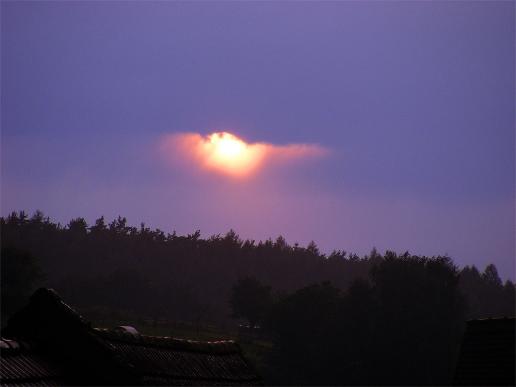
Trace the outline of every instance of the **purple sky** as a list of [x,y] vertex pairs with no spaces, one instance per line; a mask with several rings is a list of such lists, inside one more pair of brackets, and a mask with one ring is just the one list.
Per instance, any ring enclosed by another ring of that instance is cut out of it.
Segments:
[[[13,210],[40,210],[64,224],[72,217],[83,216],[90,222],[99,216],[127,216],[130,223],[189,233],[199,228],[204,236],[235,229],[241,236],[258,240],[283,234],[290,243],[316,241],[324,252],[339,248],[363,254],[373,247],[430,255],[449,254],[459,265],[496,263],[503,278],[514,278],[515,242],[515,136],[514,132],[515,3],[511,1],[344,2],[5,2],[1,2],[1,106],[2,216]],[[206,133],[225,130],[252,142],[317,144],[331,151],[327,157],[265,169],[257,178],[241,181],[196,171],[189,166],[172,168],[157,154],[161,137],[178,132]]]

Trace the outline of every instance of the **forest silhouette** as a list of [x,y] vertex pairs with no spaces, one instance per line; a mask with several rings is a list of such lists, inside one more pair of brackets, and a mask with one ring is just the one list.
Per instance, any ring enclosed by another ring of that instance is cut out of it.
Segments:
[[128,311],[143,318],[210,323],[226,327],[242,323],[250,329],[259,329],[273,344],[262,371],[267,382],[279,384],[449,384],[452,379],[455,362],[466,319],[514,316],[515,286],[511,281],[502,282],[494,265],[488,265],[482,272],[473,266],[458,268],[449,257],[426,257],[388,251],[382,255],[374,249],[363,257],[337,250],[328,255],[321,253],[314,242],[305,247],[287,244],[283,237],[264,241],[243,240],[233,231],[203,239],[199,231],[183,236],[145,227],[130,227],[122,216],[108,223],[101,217],[91,226],[82,218],[73,219],[65,226],[53,222],[38,211],[30,216],[21,210],[1,219],[2,260],[2,323],[25,303],[33,290],[42,286],[55,288],[67,302],[81,308],[102,308],[109,311]]

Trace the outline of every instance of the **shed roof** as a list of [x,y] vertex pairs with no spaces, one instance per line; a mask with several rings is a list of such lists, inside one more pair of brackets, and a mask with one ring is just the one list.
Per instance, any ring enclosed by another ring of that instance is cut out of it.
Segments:
[[0,373],[0,384],[24,384],[27,380],[30,384],[53,385],[64,379],[66,384],[176,385],[246,385],[259,384],[260,378],[244,357],[238,344],[232,341],[205,342],[141,335],[133,330],[123,329],[104,329],[94,328],[72,308],[63,302],[55,292],[49,289],[39,289],[31,298],[29,304],[10,319],[2,335],[11,339],[31,344],[18,345],[11,341],[2,339],[1,368],[7,371]]
[[135,369],[143,384],[225,384],[254,384],[257,380],[257,376],[253,369],[247,362],[243,356],[239,346],[233,341],[204,342],[178,339],[170,337],[160,337],[140,335],[117,331],[102,329],[95,329],[95,333],[104,340],[128,367]]
[[465,332],[455,373],[454,384],[459,385],[515,385],[515,375],[514,371],[515,357],[515,333],[516,327],[514,318],[499,318],[495,319],[486,319],[469,321]]
[[59,366],[54,362],[50,361],[26,343],[2,338],[0,338],[0,353],[1,357],[0,378],[1,384],[5,386],[18,385],[29,385],[48,386],[63,384],[63,373]]

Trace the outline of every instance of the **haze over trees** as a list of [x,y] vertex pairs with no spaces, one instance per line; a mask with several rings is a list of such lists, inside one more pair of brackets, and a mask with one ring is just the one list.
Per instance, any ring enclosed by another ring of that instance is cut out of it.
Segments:
[[514,316],[515,286],[511,281],[502,282],[494,265],[488,265],[482,272],[472,265],[458,269],[449,257],[427,257],[387,252],[383,255],[374,250],[363,258],[340,250],[324,256],[313,242],[306,247],[287,244],[284,238],[264,241],[241,240],[234,231],[202,239],[199,231],[184,236],[151,229],[142,224],[138,228],[130,226],[122,216],[108,223],[102,216],[91,226],[82,218],[73,219],[65,226],[53,222],[39,211],[30,216],[21,211],[0,219],[2,247],[2,322],[21,305],[35,288],[42,286],[52,287],[68,302],[82,310],[94,308],[110,311],[126,311],[143,318],[210,323],[223,327],[236,327],[236,319],[250,326],[259,326],[273,345],[265,360],[266,380],[272,383],[301,384],[449,384],[465,320],[473,318]]
[[389,253],[371,270],[370,280],[357,279],[345,292],[327,282],[306,287],[278,300],[273,307],[267,322],[276,343],[270,357],[276,359],[270,363],[281,365],[270,369],[271,377],[280,383],[291,384],[349,384],[353,385],[412,384],[449,384],[452,379],[454,361],[460,341],[465,317],[465,301],[458,289],[459,274],[449,258],[429,258]]

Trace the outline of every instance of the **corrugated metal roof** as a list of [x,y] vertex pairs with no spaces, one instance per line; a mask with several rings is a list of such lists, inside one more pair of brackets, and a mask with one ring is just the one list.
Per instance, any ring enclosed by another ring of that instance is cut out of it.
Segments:
[[15,341],[2,338],[0,341],[0,384],[7,386],[20,386],[24,385],[53,386],[60,385],[59,381],[62,380],[62,373],[59,367],[55,364],[36,352],[26,344]]
[[[69,306],[62,301],[54,291],[40,288],[31,298],[29,304],[10,319],[1,335],[26,341],[36,346],[32,348],[22,343],[6,340],[0,341],[2,360],[1,384],[21,385],[26,384],[115,384],[216,385],[259,384],[261,380],[252,366],[246,361],[238,345],[232,341],[203,342],[141,335],[135,330],[124,329],[106,330],[94,328]],[[56,383],[61,374],[52,362],[57,362],[66,373],[66,383]]]
[[95,329],[96,331],[123,360],[140,374],[144,383],[159,384],[183,384],[188,380],[188,384],[214,384],[211,382],[219,382],[225,384],[251,383],[259,380],[256,373],[243,357],[238,345],[231,341],[207,342],[201,342],[164,337],[157,337],[141,335],[136,336],[121,332]]

